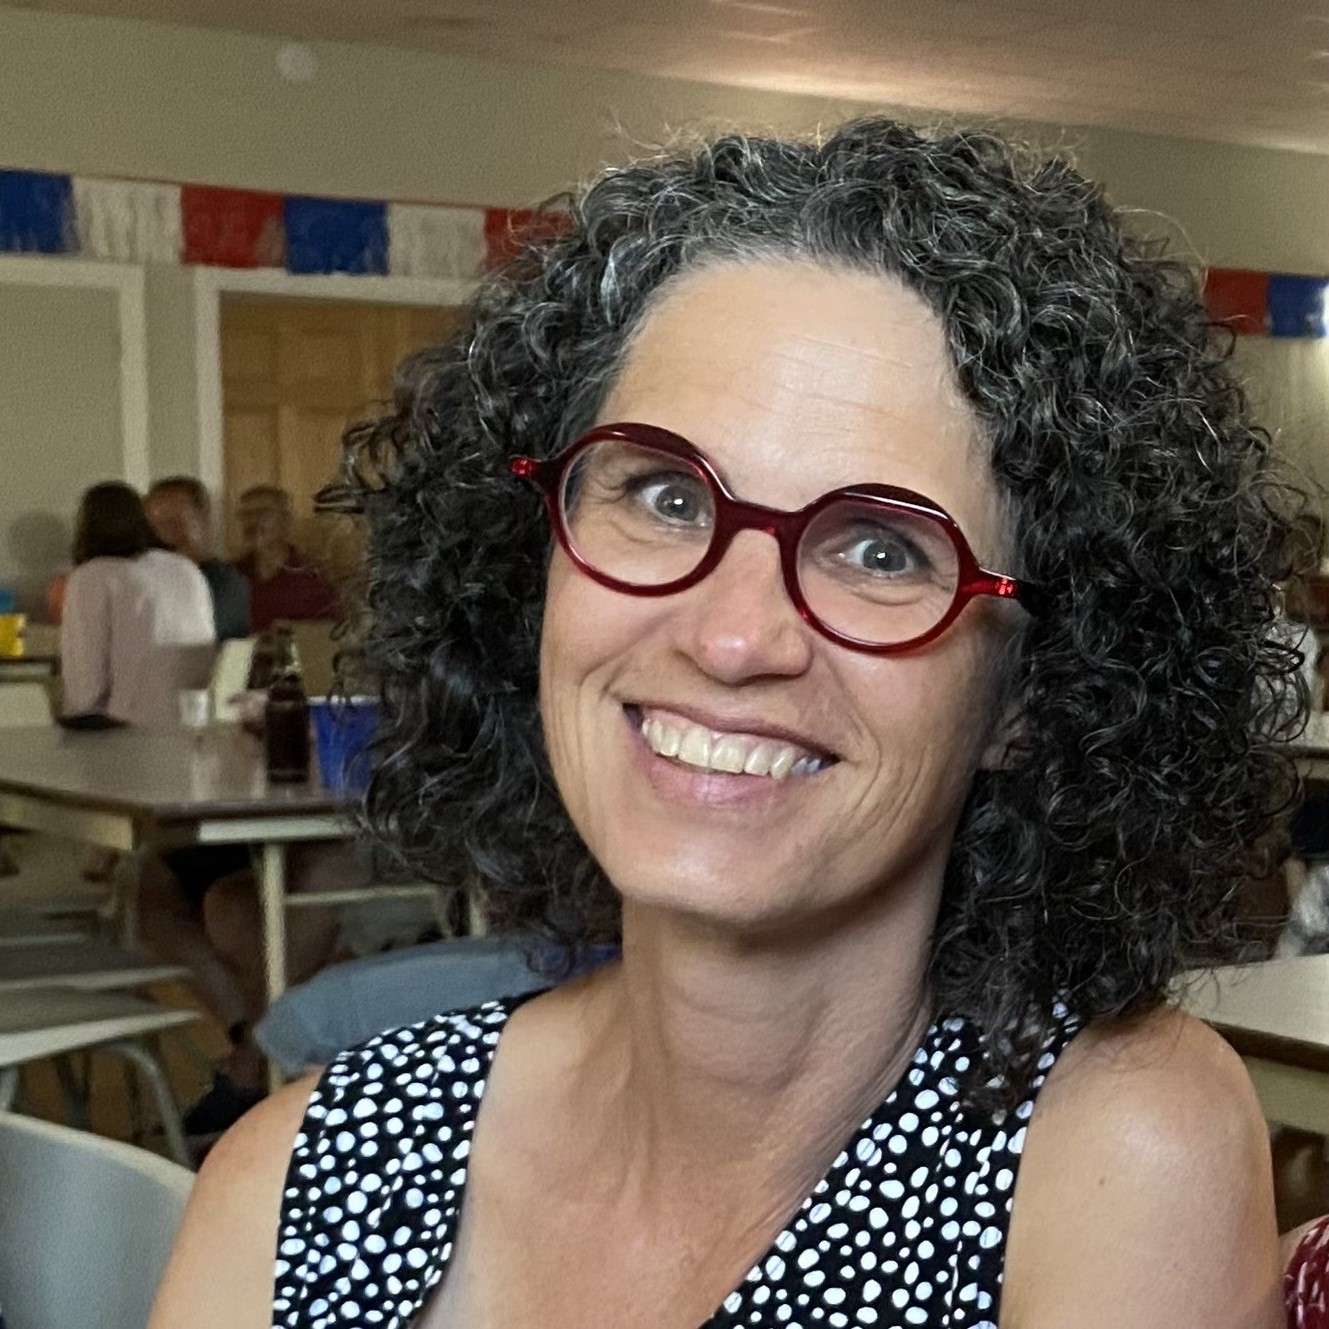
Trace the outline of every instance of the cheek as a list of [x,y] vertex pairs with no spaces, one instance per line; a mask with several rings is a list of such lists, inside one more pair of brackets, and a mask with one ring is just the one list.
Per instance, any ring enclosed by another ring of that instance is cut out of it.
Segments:
[[554,551],[549,566],[541,640],[539,681],[541,715],[549,757],[560,788],[583,773],[582,747],[589,738],[584,729],[593,720],[604,720],[594,703],[602,696],[598,684],[633,640],[630,599],[607,590],[578,572],[561,551]]
[[578,571],[560,549],[551,555],[547,581],[541,641],[541,694],[556,702],[569,683],[581,683],[593,676],[606,674],[629,662],[660,615],[659,602],[610,591]]
[[552,557],[548,574],[540,649],[540,686],[541,706],[547,729],[574,698],[577,684],[593,666],[597,633],[592,606],[586,604],[585,577],[579,576],[560,552]]
[[988,743],[994,699],[996,658],[984,632],[955,630],[926,651],[874,663],[873,678],[856,681],[852,692],[863,700],[863,711],[880,758],[879,780],[896,786],[896,797],[934,804],[939,811],[963,799]]

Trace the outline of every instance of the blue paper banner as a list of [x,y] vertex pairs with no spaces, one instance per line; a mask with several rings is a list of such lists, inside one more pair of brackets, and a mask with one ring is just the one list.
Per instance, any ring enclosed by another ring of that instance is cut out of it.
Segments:
[[387,211],[385,203],[323,199],[308,197],[287,197],[283,206],[287,243],[287,269],[293,273],[324,273],[385,274],[388,269],[388,238]]
[[30,253],[62,253],[76,248],[73,223],[72,183],[71,176],[29,171],[0,170],[0,251]]
[[1272,336],[1302,338],[1308,337],[1321,338],[1329,336],[1329,311],[1326,307],[1326,299],[1329,294],[1329,278],[1274,273],[1269,279],[1268,294],[1269,332]]

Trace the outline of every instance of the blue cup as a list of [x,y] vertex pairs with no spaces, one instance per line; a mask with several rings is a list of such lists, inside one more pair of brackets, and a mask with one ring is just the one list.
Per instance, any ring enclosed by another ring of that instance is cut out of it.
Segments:
[[0,586],[0,614],[12,614],[17,612],[17,593],[14,587],[8,586]]
[[312,719],[319,773],[323,785],[331,792],[359,795],[364,793],[369,780],[370,768],[368,747],[378,727],[379,703],[372,698],[329,698],[312,700],[309,704]]

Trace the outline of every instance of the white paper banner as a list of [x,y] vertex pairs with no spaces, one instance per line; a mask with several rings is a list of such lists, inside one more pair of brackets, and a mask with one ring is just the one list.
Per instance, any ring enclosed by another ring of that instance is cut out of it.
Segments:
[[393,203],[388,206],[389,251],[389,272],[399,276],[472,279],[481,273],[486,254],[485,210],[480,208],[446,207]]
[[180,263],[182,229],[179,185],[74,177],[73,186],[75,216],[80,252],[86,257],[121,262]]

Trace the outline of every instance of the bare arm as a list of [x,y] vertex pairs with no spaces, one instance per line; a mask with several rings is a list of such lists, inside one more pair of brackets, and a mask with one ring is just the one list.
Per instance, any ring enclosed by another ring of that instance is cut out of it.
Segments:
[[267,1329],[271,1326],[276,1238],[282,1188],[293,1143],[318,1076],[314,1074],[291,1084],[252,1110],[224,1136],[205,1161],[190,1199],[147,1329]]
[[71,715],[99,712],[106,706],[110,692],[110,616],[106,586],[95,566],[86,565],[70,574],[61,623],[61,667],[64,713]]
[[1252,1087],[1238,1058],[1214,1033],[1190,1018],[1169,1010],[1128,1028],[1088,1032],[1073,1044],[1053,1072],[1036,1109],[1017,1188],[1009,1241],[1001,1329],[1175,1329],[1180,1324],[1209,1329],[1282,1329],[1281,1272],[1266,1129]]

